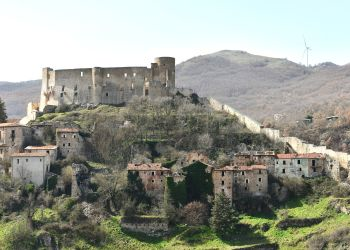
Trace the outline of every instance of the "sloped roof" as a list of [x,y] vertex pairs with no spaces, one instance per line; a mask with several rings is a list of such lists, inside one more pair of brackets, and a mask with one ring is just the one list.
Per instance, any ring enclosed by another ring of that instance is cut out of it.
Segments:
[[14,153],[10,156],[13,157],[46,157],[47,155],[46,153],[38,152],[28,153],[30,152],[26,152],[22,153]]
[[24,149],[29,150],[52,150],[57,149],[57,146],[55,145],[46,145],[42,146],[28,146]]
[[135,164],[129,163],[127,167],[127,170],[136,171],[154,171],[158,170],[165,171],[171,171],[168,168],[162,167],[161,163],[149,163]]
[[56,132],[63,133],[61,132],[70,133],[78,133],[79,131],[79,129],[75,128],[58,128],[57,127]]
[[276,157],[278,159],[317,159],[324,158],[324,155],[319,153],[307,153],[303,154],[277,154]]
[[216,169],[213,171],[243,171],[260,170],[267,170],[267,167],[264,165],[253,165],[249,166],[225,166],[221,168]]

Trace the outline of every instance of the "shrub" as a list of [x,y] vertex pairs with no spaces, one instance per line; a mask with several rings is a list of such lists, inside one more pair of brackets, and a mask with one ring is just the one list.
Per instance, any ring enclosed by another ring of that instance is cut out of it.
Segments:
[[350,193],[350,187],[347,185],[343,185],[339,184],[341,185],[337,185],[333,188],[332,193],[332,195],[338,198],[344,198],[349,197]]
[[35,244],[36,240],[32,232],[29,227],[24,221],[21,221],[14,224],[10,227],[10,229],[5,231],[4,240],[2,243],[2,247],[4,247],[4,249],[14,250],[21,249],[26,250],[35,249]]
[[202,225],[206,224],[209,218],[208,207],[206,204],[199,202],[195,201],[190,203],[189,203],[183,208],[181,212],[182,216],[184,219],[185,223],[189,224],[190,225]]

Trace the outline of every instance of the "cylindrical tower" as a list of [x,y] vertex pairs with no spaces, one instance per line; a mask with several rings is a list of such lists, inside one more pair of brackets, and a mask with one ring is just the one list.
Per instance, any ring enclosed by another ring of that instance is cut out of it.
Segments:
[[159,81],[164,85],[170,88],[175,88],[175,58],[171,57],[158,57],[154,60],[158,67],[159,77]]

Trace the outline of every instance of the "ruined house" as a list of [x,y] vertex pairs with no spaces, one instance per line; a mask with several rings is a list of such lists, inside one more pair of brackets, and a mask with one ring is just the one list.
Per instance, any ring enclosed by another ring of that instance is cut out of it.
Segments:
[[49,155],[45,153],[39,152],[35,152],[31,153],[25,152],[27,153],[15,153],[11,155],[11,172],[12,178],[18,180],[22,181],[26,183],[32,182],[38,186],[40,186],[44,184],[46,178],[46,174],[50,171],[50,162]]
[[304,154],[276,154],[275,164],[274,175],[284,177],[284,176],[301,177],[315,177],[320,176],[325,174],[325,168],[326,160],[323,154],[317,153],[308,153]]
[[155,59],[150,68],[144,67],[125,67],[103,68],[102,67],[55,70],[48,68],[44,68],[42,75],[42,84],[40,100],[40,112],[48,105],[58,106],[76,104],[80,105],[95,104],[113,104],[115,105],[122,104],[128,101],[134,96],[148,96],[152,98],[164,96],[169,96],[175,88],[175,58],[169,57],[159,57]]
[[166,177],[170,175],[171,171],[168,169],[164,167],[162,167],[161,163],[151,163],[133,164],[129,163],[127,167],[127,170],[133,172],[137,172],[139,177],[140,177],[145,188],[146,192],[151,193],[156,195],[161,194],[164,192]]
[[15,123],[1,123],[0,126],[0,159],[3,160],[9,160],[11,154],[22,151],[25,144],[31,137],[31,130],[29,127],[25,126]]
[[263,165],[253,165],[251,166],[227,166],[213,170],[212,176],[213,180],[214,188],[214,194],[223,193],[232,200],[233,200],[248,196],[262,196],[267,195],[268,191],[268,178],[267,167]]
[[268,168],[269,172],[272,172],[274,167],[275,161],[274,161],[276,155],[274,151],[251,151],[249,152],[240,152],[235,154],[234,157],[233,161],[233,165],[239,166],[250,165],[264,165]]
[[56,144],[57,144],[60,156],[65,157],[76,155],[80,155],[81,152],[83,147],[83,141],[80,135],[79,134],[79,129],[73,128],[57,128],[56,131]]

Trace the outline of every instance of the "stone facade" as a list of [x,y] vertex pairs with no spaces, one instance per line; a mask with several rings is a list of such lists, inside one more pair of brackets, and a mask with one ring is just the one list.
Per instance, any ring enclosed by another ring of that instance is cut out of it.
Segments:
[[50,169],[50,163],[49,156],[45,153],[16,153],[11,155],[11,168],[12,178],[28,183],[31,182],[39,186],[43,185],[46,178],[46,174]]
[[11,154],[22,151],[24,146],[25,142],[31,138],[31,130],[29,127],[25,126],[15,123],[1,123],[0,126],[0,159],[3,160],[9,160]]
[[315,177],[320,176],[326,174],[325,169],[326,161],[325,157],[321,154],[315,153],[310,153],[306,154],[276,154],[274,175],[282,177],[284,176],[301,177]]
[[58,147],[55,145],[46,145],[44,146],[28,146],[25,148],[25,152],[32,153],[45,153],[49,156],[50,162],[50,163],[54,163],[56,161],[57,157],[57,151]]
[[60,70],[55,70],[48,68],[43,68],[42,85],[40,103],[40,111],[43,111],[46,105],[50,105],[59,106],[65,104],[96,104],[122,104],[130,100],[134,95],[139,96],[148,96],[153,97],[168,96],[171,91],[175,89],[175,59],[171,57],[160,57],[155,59],[155,62],[151,64],[151,68],[141,67],[99,68],[101,67]]
[[57,128],[56,131],[56,144],[58,147],[59,152],[60,156],[65,157],[67,157],[75,155],[80,155],[81,152],[83,147],[83,141],[80,135],[79,134],[79,130],[75,128]]
[[238,166],[251,165],[255,164],[256,165],[263,165],[267,167],[269,172],[272,173],[274,169],[275,159],[276,155],[274,151],[252,151],[250,152],[241,152],[234,155],[233,164],[234,165]]
[[161,194],[164,192],[166,177],[169,176],[171,172],[170,169],[165,168],[159,163],[145,163],[143,164],[128,164],[127,169],[128,171],[137,172],[142,181],[143,184],[145,188],[146,192],[151,193],[156,195]]
[[267,167],[262,165],[254,165],[250,166],[227,166],[218,169],[214,169],[212,175],[214,187],[214,194],[224,193],[228,197],[232,200],[238,199],[242,197],[249,196],[263,196],[268,194],[268,178]]

